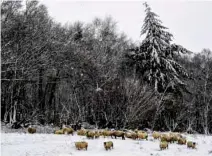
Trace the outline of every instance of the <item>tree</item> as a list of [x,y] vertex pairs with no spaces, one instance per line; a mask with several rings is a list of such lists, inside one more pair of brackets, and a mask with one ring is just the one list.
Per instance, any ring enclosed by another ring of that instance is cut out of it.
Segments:
[[193,69],[193,74],[192,74],[194,79],[192,89],[192,91],[194,99],[195,110],[194,110],[196,121],[196,127],[202,131],[199,132],[202,132],[206,134],[209,134],[210,124],[212,122],[210,114],[212,107],[212,58],[212,54],[211,50],[207,49],[203,49],[201,53],[197,54],[196,54],[192,60],[192,64],[191,68]]
[[167,95],[173,94],[171,97],[183,96],[182,90],[186,90],[185,85],[186,84],[182,81],[182,77],[187,77],[188,75],[183,67],[179,64],[177,60],[180,54],[188,53],[191,52],[179,45],[171,44],[173,35],[166,30],[169,29],[162,25],[162,21],[158,19],[159,16],[153,12],[147,3],[144,3],[146,15],[143,26],[142,25],[141,35],[147,34],[139,47],[133,49],[126,55],[129,60],[130,64],[134,66],[135,73],[145,82],[149,84],[150,86],[154,87],[154,91],[158,94],[158,99],[156,103],[156,111],[154,119],[153,118],[152,128],[154,128],[155,122],[158,116],[164,109],[164,103]]
[[[2,28],[1,32],[2,42],[2,62],[3,68],[2,73],[2,84],[7,85],[8,91],[3,92],[6,100],[1,102],[4,107],[3,112],[5,121],[9,120],[10,123],[14,123],[25,115],[30,116],[33,112],[37,111],[36,106],[40,104],[41,106],[42,93],[42,85],[43,73],[40,73],[39,69],[44,68],[48,62],[48,58],[47,53],[49,50],[51,35],[50,36],[51,24],[52,22],[48,15],[46,7],[42,5],[39,5],[37,1],[26,1],[25,9],[22,8],[21,1],[4,1],[2,4]],[[36,99],[37,93],[34,92],[37,87],[36,82],[39,76],[38,90],[39,97]],[[32,96],[36,98],[28,100],[29,93],[33,90],[34,94],[35,95]],[[27,85],[33,85],[32,89],[28,89],[31,88]]]
[[139,47],[128,55],[135,61],[137,73],[141,74],[144,80],[154,87],[156,92],[163,92],[169,83],[173,88],[177,85],[182,84],[184,83],[180,80],[180,74],[187,75],[185,71],[181,65],[174,59],[176,55],[181,52],[185,53],[188,51],[179,45],[171,44],[172,39],[173,35],[165,30],[167,29],[158,18],[159,16],[153,12],[151,10],[147,3],[144,3],[146,15],[143,26],[142,25],[141,35],[147,34]]

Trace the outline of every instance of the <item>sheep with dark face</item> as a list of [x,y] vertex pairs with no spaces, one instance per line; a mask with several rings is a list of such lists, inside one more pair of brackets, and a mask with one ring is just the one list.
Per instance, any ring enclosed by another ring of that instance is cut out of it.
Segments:
[[64,133],[63,129],[59,130],[57,130],[56,129],[55,134],[64,134]]
[[63,128],[63,133],[66,134],[72,134],[73,136],[74,130],[71,128]]
[[183,138],[183,136],[181,134],[177,133],[176,134],[178,138]]
[[130,139],[136,140],[138,138],[138,134],[134,133],[136,132],[132,132],[130,133],[125,133],[125,136],[128,138],[132,138]]
[[135,140],[138,138],[138,134],[134,133],[131,133],[131,137],[134,141]]
[[95,140],[96,139],[100,137],[100,133],[96,131],[94,135]]
[[103,136],[103,131],[101,131],[103,130],[99,131],[99,135],[102,136]]
[[131,138],[131,133],[125,133],[125,137],[127,138]]
[[102,133],[102,134],[104,137],[105,138],[107,136],[111,136],[113,132],[112,131],[104,130]]
[[88,146],[88,143],[84,141],[80,141],[82,142],[75,142],[75,146],[78,150],[85,149],[87,150]]
[[166,149],[168,149],[168,142],[164,141],[160,142],[160,148],[161,150]]
[[144,139],[148,140],[148,134],[145,132],[138,132],[137,135],[138,135],[138,139]]
[[153,132],[152,135],[153,138],[155,139],[159,139],[161,135],[159,135],[161,134],[157,132]]
[[178,140],[178,144],[183,145],[185,145],[187,141],[186,142],[186,138],[179,138]]
[[91,131],[87,131],[86,133],[86,137],[89,139],[92,138],[90,139],[94,139],[95,135],[95,133]]
[[170,135],[166,134],[162,134],[160,138],[161,138],[161,142],[166,141],[167,142],[171,142],[171,138]]
[[105,142],[103,143],[106,150],[113,148],[113,142],[111,141],[107,141],[109,142]]
[[82,129],[77,131],[77,135],[84,136],[86,135],[86,130]]
[[28,130],[29,133],[32,134],[36,133],[36,129],[35,128],[29,127]]
[[178,134],[172,133],[170,133],[170,138],[171,136],[170,141],[170,142],[174,142],[178,141],[180,137],[179,138]]
[[122,131],[114,131],[110,134],[112,139],[114,135],[115,139],[118,137],[121,137],[123,141],[124,139],[125,141],[125,133]]
[[138,133],[138,129],[135,129],[134,132],[137,133]]
[[190,148],[195,149],[196,147],[196,142],[194,142],[188,141],[187,144],[187,148]]

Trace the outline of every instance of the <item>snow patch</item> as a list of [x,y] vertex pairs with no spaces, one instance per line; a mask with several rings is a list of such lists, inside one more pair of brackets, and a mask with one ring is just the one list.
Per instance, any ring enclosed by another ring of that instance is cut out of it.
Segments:
[[[187,138],[189,140],[197,142],[197,149],[195,150],[186,148],[186,145],[179,145],[175,143],[169,145],[169,149],[161,151],[159,148],[159,140],[152,140],[150,136],[148,141],[144,140],[139,141],[137,140],[125,139],[127,140],[121,140],[121,138],[116,139],[106,138],[101,137],[98,139],[88,139],[83,136],[77,136],[75,133],[74,136],[68,135],[42,134],[35,134],[13,133],[1,133],[1,149],[2,147],[1,155],[4,156],[70,156],[74,155],[81,156],[115,156],[119,155],[124,156],[186,156],[206,156],[212,154],[212,136],[198,135],[192,135],[184,134]],[[76,150],[74,142],[83,140],[88,142],[88,150]],[[114,149],[107,151],[104,149],[103,142],[106,141],[113,141],[114,145]]]

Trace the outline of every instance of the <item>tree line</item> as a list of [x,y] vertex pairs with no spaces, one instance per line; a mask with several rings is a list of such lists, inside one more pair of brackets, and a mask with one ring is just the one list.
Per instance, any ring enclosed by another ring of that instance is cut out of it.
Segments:
[[77,22],[63,25],[53,20],[49,15],[46,7],[37,1],[3,1],[1,7],[1,120],[12,124],[14,128],[30,122],[42,124],[50,124],[59,125],[64,122],[68,124],[85,121],[100,128],[110,127],[121,128],[149,128],[157,130],[165,130],[194,132],[209,134],[212,130],[212,53],[210,49],[204,49],[198,53],[193,53],[182,46],[172,42],[172,35],[159,19],[158,15],[153,12],[148,4],[144,3],[146,16],[140,33],[146,37],[138,46],[123,33],[118,32],[116,23],[110,16],[103,19],[96,18],[90,23]]

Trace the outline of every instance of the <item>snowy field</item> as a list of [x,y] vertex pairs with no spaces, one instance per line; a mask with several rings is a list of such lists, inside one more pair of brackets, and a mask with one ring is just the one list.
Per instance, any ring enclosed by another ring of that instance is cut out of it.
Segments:
[[[187,145],[170,144],[168,150],[159,151],[159,141],[151,139],[151,135],[148,141],[137,141],[125,138],[126,140],[106,138],[101,137],[95,140],[89,140],[84,137],[78,136],[75,133],[74,136],[68,135],[42,134],[6,133],[1,133],[1,156],[70,156],[74,155],[79,156],[132,156],[203,156],[212,155],[212,136],[195,135],[186,135],[187,139],[193,141],[197,141],[197,150],[189,149],[185,146]],[[79,151],[75,148],[74,143],[76,141],[84,140],[88,142],[88,151],[83,150]],[[112,140],[114,144],[114,148],[110,151],[106,151],[103,146],[102,142]]]

